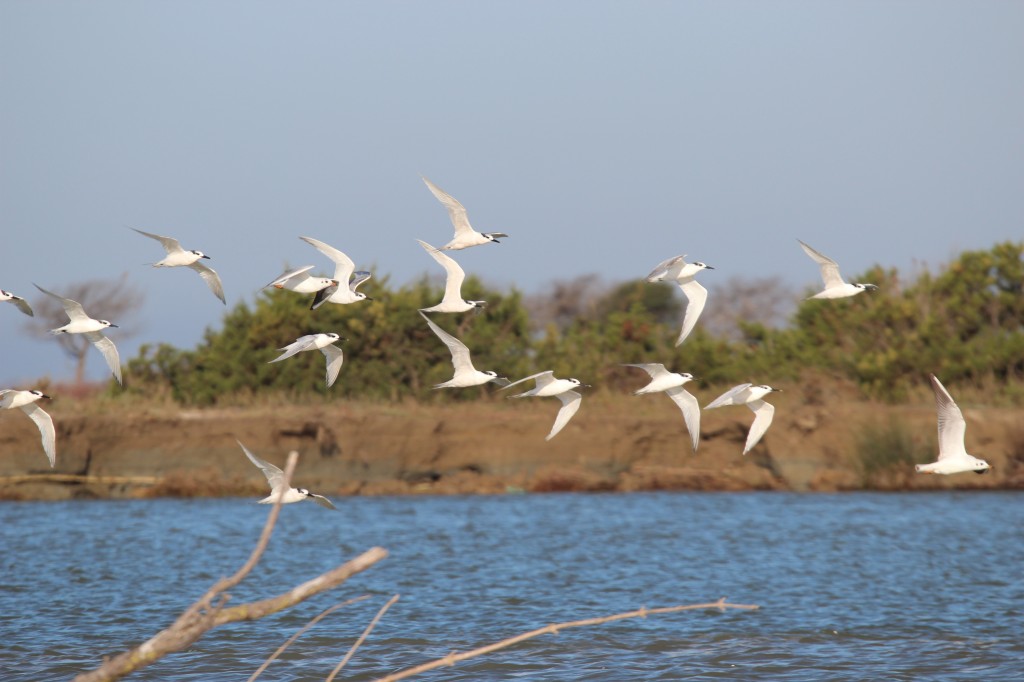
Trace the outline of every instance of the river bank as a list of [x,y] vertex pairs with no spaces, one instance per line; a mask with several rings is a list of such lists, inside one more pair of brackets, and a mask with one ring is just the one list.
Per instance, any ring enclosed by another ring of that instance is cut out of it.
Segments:
[[942,477],[915,474],[913,463],[935,460],[936,418],[933,403],[898,406],[851,400],[838,407],[815,403],[793,393],[777,394],[775,420],[761,443],[745,457],[740,454],[753,415],[743,406],[703,412],[699,451],[693,454],[680,413],[670,401],[659,396],[619,396],[599,393],[586,397],[582,410],[554,440],[544,441],[559,406],[555,400],[515,401],[489,400],[460,404],[385,404],[338,402],[292,406],[264,405],[241,408],[183,409],[171,406],[128,405],[121,401],[47,405],[57,429],[57,466],[48,468],[35,425],[18,411],[0,413],[0,499],[17,500],[175,496],[266,495],[266,482],[238,448],[237,439],[263,458],[282,465],[289,449],[301,453],[295,484],[331,495],[455,494],[567,491],[701,490],[714,491],[769,490],[808,491],[1024,488],[1024,427],[1019,409],[962,407],[968,422],[967,449],[994,465],[990,474]]

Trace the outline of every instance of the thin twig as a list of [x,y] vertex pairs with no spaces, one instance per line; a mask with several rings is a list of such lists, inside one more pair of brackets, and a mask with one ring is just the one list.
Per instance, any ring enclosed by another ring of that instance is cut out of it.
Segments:
[[327,678],[325,682],[333,682],[335,677],[351,658],[362,643],[371,632],[379,621],[390,607],[399,599],[400,595],[396,593],[379,611],[339,664],[335,667]]
[[367,599],[369,595],[363,595],[334,605],[326,609],[312,619],[295,633],[287,640],[274,652],[265,661],[252,675],[246,682],[254,682],[269,666],[276,659],[293,643],[303,634],[325,617],[334,611],[342,607]]
[[634,611],[607,616],[553,624],[488,645],[462,653],[452,653],[445,657],[379,678],[374,682],[389,682],[408,678],[423,672],[445,666],[453,666],[455,663],[495,651],[544,634],[556,634],[563,629],[596,625],[614,621],[689,610],[716,608],[722,611],[729,609],[755,610],[760,606],[726,603],[724,597],[716,602],[712,603],[666,607],[650,609],[644,608]]

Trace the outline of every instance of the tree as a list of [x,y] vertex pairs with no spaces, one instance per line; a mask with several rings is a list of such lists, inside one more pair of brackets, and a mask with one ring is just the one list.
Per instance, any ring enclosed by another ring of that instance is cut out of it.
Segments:
[[[130,318],[143,307],[144,296],[138,288],[127,285],[128,274],[124,272],[119,279],[93,279],[66,285],[55,292],[66,298],[79,302],[88,314],[97,319],[107,319],[117,323]],[[48,336],[51,329],[60,327],[67,323],[68,317],[59,300],[47,296],[34,303],[36,316],[25,324],[34,335]],[[86,360],[93,346],[83,334],[58,334],[56,338],[62,349],[76,362],[75,385],[80,388],[84,383]],[[127,338],[133,333],[130,326],[119,334],[119,338]]]

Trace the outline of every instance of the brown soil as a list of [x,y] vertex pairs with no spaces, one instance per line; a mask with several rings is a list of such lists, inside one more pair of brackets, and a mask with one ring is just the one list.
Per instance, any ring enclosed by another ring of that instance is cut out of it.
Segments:
[[263,458],[282,465],[289,449],[301,453],[295,484],[331,495],[432,494],[487,494],[513,492],[675,490],[763,490],[832,491],[858,489],[1024,488],[1024,434],[1018,409],[966,409],[968,450],[994,465],[989,475],[962,474],[946,477],[917,474],[905,463],[866,476],[858,458],[858,434],[862,425],[896,422],[923,444],[935,443],[934,405],[892,406],[853,401],[835,410],[785,392],[774,399],[776,419],[761,443],[746,458],[740,454],[753,414],[741,406],[703,412],[701,445],[694,455],[679,412],[670,401],[659,396],[627,397],[597,393],[586,397],[579,413],[554,440],[544,441],[559,406],[557,400],[491,401],[463,405],[330,403],[317,406],[229,409],[126,408],[121,402],[47,405],[57,427],[57,467],[49,469],[34,424],[17,410],[0,412],[0,499],[59,499],[79,497],[266,495],[266,482],[237,446],[238,439]]

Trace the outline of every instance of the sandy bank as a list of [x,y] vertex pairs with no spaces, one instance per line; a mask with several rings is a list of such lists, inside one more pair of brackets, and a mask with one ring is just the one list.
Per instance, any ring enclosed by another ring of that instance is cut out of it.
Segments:
[[291,448],[301,453],[296,483],[331,495],[504,493],[521,491],[748,490],[832,491],[853,489],[1024,488],[1024,430],[1019,409],[965,409],[968,450],[988,460],[995,468],[989,475],[924,476],[903,464],[866,470],[858,434],[866,427],[896,424],[934,459],[935,413],[932,404],[896,407],[863,402],[846,403],[840,410],[808,403],[788,393],[777,396],[775,421],[760,445],[744,458],[740,453],[753,414],[741,406],[704,412],[699,452],[692,453],[680,413],[662,396],[627,397],[599,394],[587,397],[580,412],[557,438],[544,442],[559,404],[555,400],[491,401],[462,405],[333,403],[302,407],[192,410],[132,407],[112,402],[109,407],[49,405],[57,430],[57,468],[49,470],[34,424],[18,411],[0,413],[0,499],[29,499],[266,494],[265,481],[236,445],[239,439],[259,455],[280,464]]

